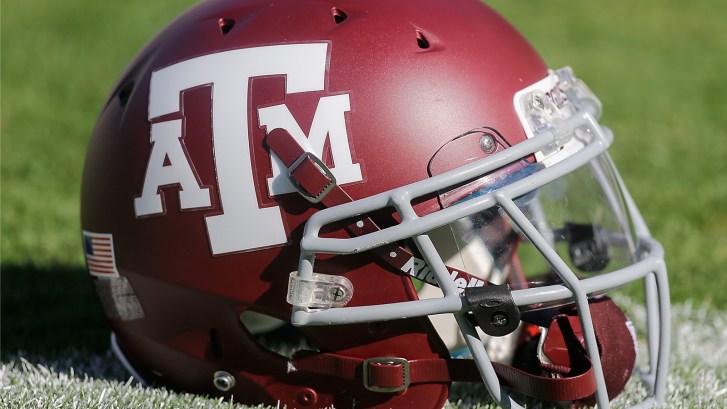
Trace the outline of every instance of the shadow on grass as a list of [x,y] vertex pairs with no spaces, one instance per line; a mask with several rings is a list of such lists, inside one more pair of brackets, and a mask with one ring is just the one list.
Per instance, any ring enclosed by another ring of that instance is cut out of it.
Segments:
[[0,268],[0,302],[2,315],[0,325],[0,358],[4,361],[15,355],[20,351],[32,355],[44,355],[50,357],[71,349],[99,354],[109,349],[109,329],[85,267],[81,266],[43,266],[4,264]]

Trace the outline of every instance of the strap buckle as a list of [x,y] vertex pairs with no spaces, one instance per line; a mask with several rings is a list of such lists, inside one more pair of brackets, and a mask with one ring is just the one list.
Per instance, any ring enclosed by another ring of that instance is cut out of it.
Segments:
[[[401,391],[406,389],[409,387],[411,378],[410,373],[410,364],[408,360],[404,358],[392,357],[377,357],[364,360],[363,367],[363,383],[366,389],[376,392],[384,392],[388,393]],[[396,366],[401,365],[402,377],[402,384],[399,386],[382,386],[372,385],[370,377],[372,372],[370,368],[370,364],[376,364],[390,366]]]
[[[320,203],[325,197],[336,185],[336,178],[328,167],[315,155],[306,151],[297,158],[288,168],[288,178],[297,192],[307,200],[313,203]],[[322,176],[328,179],[328,183],[320,187],[319,192],[309,192],[302,184],[298,176],[299,174],[305,178],[306,176],[315,178],[315,171],[319,172],[318,177]],[[309,173],[311,170],[315,170],[313,174]]]

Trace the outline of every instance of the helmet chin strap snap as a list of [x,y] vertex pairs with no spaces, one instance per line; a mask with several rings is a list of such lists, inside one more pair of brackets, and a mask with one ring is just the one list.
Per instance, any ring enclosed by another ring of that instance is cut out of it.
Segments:
[[501,285],[491,285],[483,287],[470,287],[465,289],[464,294],[478,326],[487,334],[491,336],[505,336],[515,331],[520,323],[520,312],[512,297],[509,285],[503,284]]

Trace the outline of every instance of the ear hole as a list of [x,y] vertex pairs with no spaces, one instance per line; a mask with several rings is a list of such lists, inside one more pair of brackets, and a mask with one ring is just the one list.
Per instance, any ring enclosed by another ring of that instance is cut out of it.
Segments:
[[245,311],[240,314],[240,320],[244,327],[253,335],[260,346],[274,353],[288,358],[292,358],[293,354],[300,350],[317,350],[312,343],[299,328],[280,320],[267,315],[251,311]]
[[125,84],[121,88],[118,93],[118,99],[120,104],[122,108],[126,105],[135,85],[134,81],[130,81]]
[[343,11],[335,7],[334,6],[331,10],[332,15],[335,23],[338,24],[342,23],[343,21],[347,19],[347,14]]
[[226,18],[221,18],[218,20],[218,24],[221,34],[224,35],[228,34],[235,24],[235,20],[234,19]]
[[422,49],[427,49],[430,47],[430,43],[422,32],[418,30],[416,30],[416,35],[418,47]]

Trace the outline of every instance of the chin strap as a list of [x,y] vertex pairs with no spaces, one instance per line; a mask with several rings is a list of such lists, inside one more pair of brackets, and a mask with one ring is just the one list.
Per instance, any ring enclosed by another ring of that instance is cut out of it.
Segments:
[[[335,177],[327,166],[318,158],[309,152],[304,151],[289,133],[283,129],[277,128],[267,134],[265,142],[273,153],[281,160],[288,170],[288,179],[301,196],[312,203],[321,204],[326,207],[332,207],[354,201],[336,182]],[[391,270],[399,274],[411,276],[434,286],[438,286],[434,274],[425,265],[424,261],[416,257],[408,250],[400,246],[391,245],[374,248],[371,251],[392,268]],[[361,236],[381,230],[370,217],[363,215],[353,222],[344,227],[352,236]],[[453,280],[461,286],[472,287],[482,287],[490,283],[466,272],[446,266]]]
[[[367,389],[384,393],[398,392],[416,384],[462,382],[481,382],[482,379],[473,360],[457,359],[425,359],[409,360],[393,357],[381,357],[366,359],[347,357],[331,354],[306,351],[297,353],[292,362],[294,370],[319,375],[328,375],[341,379],[360,381]],[[589,361],[587,370],[569,377],[555,378],[530,374],[510,366],[494,362],[493,365],[503,386],[510,387],[528,395],[551,401],[572,401],[587,397],[595,392],[595,378]]]
[[[591,362],[586,352],[578,318],[573,307],[566,307],[559,310],[552,309],[526,315],[522,318],[537,326],[547,322],[540,340],[536,339],[521,349],[518,367],[492,362],[493,366],[502,385],[541,400],[573,402],[575,406],[595,405],[596,380]],[[400,357],[377,357],[365,359],[334,354],[309,351],[298,351],[291,361],[291,370],[306,374],[330,376],[339,379],[359,382],[369,390],[382,393],[394,393],[419,384],[461,382],[483,382],[474,360],[437,358],[408,360]],[[613,398],[621,392],[632,372],[635,359],[635,346],[629,328],[629,322],[621,310],[607,296],[591,301],[591,310],[605,374],[609,398]]]

